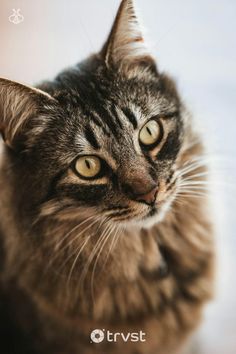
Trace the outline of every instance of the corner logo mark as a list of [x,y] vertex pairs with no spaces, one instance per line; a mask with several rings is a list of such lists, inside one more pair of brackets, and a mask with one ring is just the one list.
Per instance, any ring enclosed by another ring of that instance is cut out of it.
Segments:
[[21,10],[19,9],[15,10],[17,9],[13,9],[13,11],[12,15],[9,16],[9,21],[14,24],[18,24],[24,21],[24,17],[20,12]]
[[92,342],[97,343],[101,343],[104,339],[105,336],[103,331],[99,329],[96,329],[92,331],[90,335],[90,338]]

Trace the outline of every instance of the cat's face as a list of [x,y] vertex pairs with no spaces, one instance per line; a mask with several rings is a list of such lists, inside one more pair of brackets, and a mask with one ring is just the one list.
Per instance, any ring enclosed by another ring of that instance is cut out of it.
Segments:
[[[90,214],[110,218],[114,221],[142,221],[152,217],[156,220],[173,197],[174,189],[173,178],[174,180],[175,162],[181,145],[183,129],[181,118],[180,106],[177,96],[164,77],[157,76],[145,81],[141,78],[135,79],[128,79],[108,70],[98,61],[96,70],[86,75],[80,79],[80,73],[75,73],[70,79],[74,86],[73,90],[64,91],[64,79],[59,77],[62,92],[57,92],[56,97],[62,112],[55,117],[51,128],[46,128],[36,149],[36,156],[40,156],[40,152],[45,150],[43,143],[50,151],[48,158],[48,164],[39,168],[47,173],[49,166],[57,161],[58,169],[54,174],[63,171],[54,186],[48,201],[43,207],[42,212],[47,212],[49,205],[52,209],[65,200],[71,211],[73,205],[75,214],[83,208]],[[62,147],[58,155],[58,144]]]
[[[14,99],[14,110],[10,107],[4,108],[5,120],[2,125],[6,125],[7,118],[10,122],[4,132],[5,140],[12,149],[11,158],[17,166],[16,176],[21,180],[20,199],[27,205],[26,209],[35,210],[36,214],[59,217],[78,218],[83,215],[110,220],[117,223],[137,223],[142,226],[159,220],[174,198],[176,185],[176,162],[183,143],[184,129],[181,104],[173,83],[165,76],[158,73],[153,59],[142,51],[143,41],[136,28],[135,37],[131,24],[125,22],[133,13],[133,8],[128,6],[129,1],[124,1],[109,38],[101,53],[90,58],[73,69],[64,72],[58,76],[55,82],[45,83],[39,87],[48,94],[2,80],[2,87],[11,105]],[[129,24],[132,30],[129,43],[128,38]],[[125,33],[124,23],[127,27]],[[138,44],[141,48],[134,47]]]

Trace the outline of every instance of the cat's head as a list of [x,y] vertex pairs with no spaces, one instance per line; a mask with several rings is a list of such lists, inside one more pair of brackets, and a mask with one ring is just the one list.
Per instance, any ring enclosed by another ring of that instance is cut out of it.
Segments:
[[123,0],[108,39],[100,52],[72,68],[61,73],[54,81],[44,83],[36,89],[3,79],[0,80],[0,126],[12,172],[15,198],[22,210],[35,215],[77,219],[83,216],[100,219],[108,219],[117,223],[135,223],[144,226],[160,220],[175,196],[179,157],[183,148],[186,124],[182,105],[173,82],[166,76],[159,73],[154,60],[147,50],[135,13],[132,1]]

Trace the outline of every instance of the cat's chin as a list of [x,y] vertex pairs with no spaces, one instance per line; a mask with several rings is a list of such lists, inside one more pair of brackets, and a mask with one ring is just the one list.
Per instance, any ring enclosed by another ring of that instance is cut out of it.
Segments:
[[122,222],[122,226],[127,227],[127,228],[134,227],[146,229],[152,228],[155,225],[161,222],[164,218],[166,214],[169,210],[172,203],[175,197],[171,197],[173,198],[170,198],[160,205],[158,205],[148,211],[146,215],[143,216],[138,219],[137,218],[133,219],[127,220],[124,222]]

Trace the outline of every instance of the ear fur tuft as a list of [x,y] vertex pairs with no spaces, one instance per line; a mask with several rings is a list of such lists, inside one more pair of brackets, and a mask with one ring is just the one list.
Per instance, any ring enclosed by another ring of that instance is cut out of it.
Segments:
[[23,127],[30,118],[37,115],[40,106],[44,103],[49,101],[54,100],[51,96],[38,89],[32,88],[10,80],[0,78],[0,131],[6,144],[12,146],[14,140],[18,135],[21,131]]
[[133,67],[140,64],[143,67],[156,65],[146,46],[141,26],[138,20],[133,0],[123,0],[120,6],[111,31],[107,41],[104,46],[101,53],[108,67],[115,66],[122,68]]

